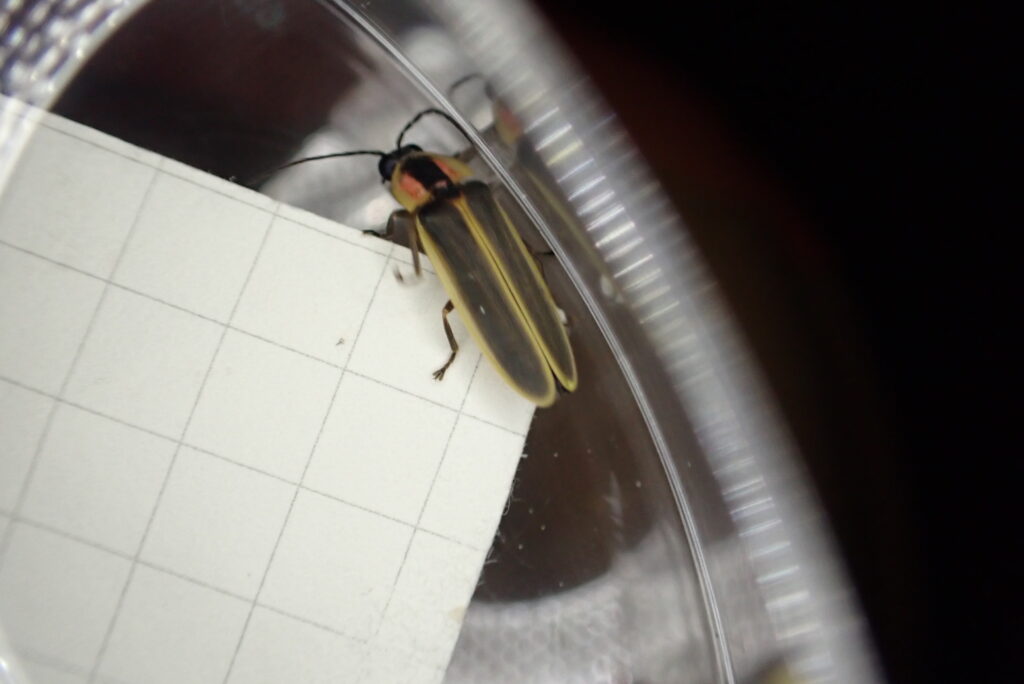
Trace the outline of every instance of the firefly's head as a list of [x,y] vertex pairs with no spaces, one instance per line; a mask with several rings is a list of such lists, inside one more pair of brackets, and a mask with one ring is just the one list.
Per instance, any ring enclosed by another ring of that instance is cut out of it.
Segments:
[[386,182],[391,181],[396,167],[405,158],[414,153],[423,151],[419,146],[412,144],[407,144],[399,147],[387,154],[381,157],[378,166],[378,170],[382,178]]

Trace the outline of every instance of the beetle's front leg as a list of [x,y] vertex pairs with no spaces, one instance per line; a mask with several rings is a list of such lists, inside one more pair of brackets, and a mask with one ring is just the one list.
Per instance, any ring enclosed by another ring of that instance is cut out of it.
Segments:
[[[391,215],[388,222],[388,231],[393,234],[392,241],[399,245],[404,244],[398,236],[398,230],[404,230],[405,242],[410,250],[412,258],[415,280],[419,280],[422,276],[422,270],[420,260],[420,250],[415,217],[410,212],[403,210],[398,210]],[[394,272],[396,279],[402,283],[407,282],[396,265]]]
[[360,231],[365,235],[369,235],[394,242],[396,235],[396,225],[407,220],[412,221],[411,213],[403,209],[398,209],[390,214],[383,233],[372,229],[367,229]]

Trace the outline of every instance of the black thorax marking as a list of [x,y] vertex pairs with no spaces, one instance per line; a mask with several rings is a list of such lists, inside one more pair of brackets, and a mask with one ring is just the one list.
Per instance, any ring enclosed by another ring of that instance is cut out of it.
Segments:
[[406,159],[403,164],[403,171],[411,176],[436,198],[446,198],[458,194],[457,186],[429,156],[413,156]]

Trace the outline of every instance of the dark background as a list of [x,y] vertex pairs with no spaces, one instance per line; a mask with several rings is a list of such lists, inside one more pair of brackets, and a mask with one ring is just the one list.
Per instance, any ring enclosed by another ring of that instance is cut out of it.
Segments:
[[721,3],[596,5],[544,0],[540,5],[619,114],[679,207],[720,280],[793,426],[832,519],[892,681],[1024,681],[1018,653],[1024,633],[1018,607],[1020,528],[1016,489],[1021,476],[1020,395],[1017,377],[1020,253],[1013,245],[1020,215],[1007,209],[1012,136],[1004,126],[1019,79],[1011,73],[1009,18],[980,8],[945,10],[830,2],[816,9],[770,4],[754,8]]

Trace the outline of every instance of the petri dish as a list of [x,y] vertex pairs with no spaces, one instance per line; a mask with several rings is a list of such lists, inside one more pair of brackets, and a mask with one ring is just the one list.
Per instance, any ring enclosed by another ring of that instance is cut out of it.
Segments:
[[[539,263],[570,328],[580,379],[579,389],[533,415],[506,506],[450,657],[428,676],[448,682],[648,682],[871,681],[877,677],[862,621],[790,437],[711,277],[679,217],[599,96],[529,6],[518,2],[316,2],[308,0],[179,3],[98,1],[15,3],[4,10],[0,182],[13,189],[27,164],[60,171],[61,156],[30,152],[33,142],[62,131],[51,115],[125,143],[127,161],[144,164],[148,153],[257,190],[277,202],[351,226],[379,230],[396,206],[380,183],[375,161],[339,160],[264,173],[297,158],[355,149],[387,149],[415,114],[431,107],[446,114],[419,119],[408,140],[462,159],[485,181],[531,245],[551,248]],[[119,253],[63,237],[48,243],[30,217],[51,202],[44,193],[12,209],[9,190],[6,211],[32,229],[0,236],[9,253],[38,257],[73,274],[63,287],[131,287],[109,279]],[[109,624],[88,648],[69,637],[83,658],[25,651],[18,629],[9,625],[3,653],[11,682],[28,672],[55,672],[71,681],[104,681],[101,662],[112,637]],[[76,405],[65,394],[75,379],[51,369],[3,374],[11,393],[40,405],[25,413],[47,431],[60,407]],[[46,527],[26,511],[40,447],[35,445],[3,509],[6,552],[18,524]],[[230,308],[199,281],[190,295],[208,323],[222,325]],[[139,566],[140,550],[127,544],[118,557]],[[11,314],[27,320],[45,316],[30,305]],[[228,669],[218,680],[233,682],[237,643]],[[61,328],[61,320],[48,320],[32,329]],[[221,276],[234,266],[217,263],[211,270]],[[11,270],[14,285],[30,276]],[[105,379],[101,373],[79,395]],[[176,288],[182,277],[168,267]],[[160,259],[139,266],[160,269]]]

